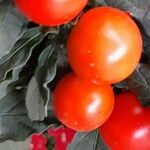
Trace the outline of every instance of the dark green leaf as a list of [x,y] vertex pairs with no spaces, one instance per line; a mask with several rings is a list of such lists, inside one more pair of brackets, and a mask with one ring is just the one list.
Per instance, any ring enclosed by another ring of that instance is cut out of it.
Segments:
[[41,40],[41,43],[34,48],[35,50],[33,51],[31,56],[25,65],[26,66],[24,66],[21,68],[19,69],[21,70],[18,76],[18,79],[13,82],[9,84],[7,90],[10,91],[13,89],[24,88],[26,88],[29,82],[34,74],[35,68],[37,65],[38,58],[41,53],[44,39],[42,42]]
[[10,50],[11,50],[18,39],[20,39],[20,38],[26,29],[26,21],[20,14],[12,4],[13,3],[9,0],[2,0],[4,1],[0,1],[0,59],[6,54],[8,54]]
[[114,86],[120,89],[126,89],[127,87],[125,79],[124,81],[114,84],[116,85]]
[[48,150],[54,150],[55,145],[55,141],[53,137],[49,137],[48,139],[47,146]]
[[3,98],[6,94],[7,96],[8,90],[9,89],[7,89],[10,84],[14,82],[18,79],[18,76],[21,70],[20,68],[18,69],[17,69],[13,71],[11,76],[2,82],[0,84],[0,99]]
[[4,0],[0,0],[0,4],[2,1]]
[[[60,41],[58,41],[54,38],[55,39],[50,40],[50,43],[41,54],[39,58],[38,64],[36,70],[35,69],[35,74],[31,80],[28,86],[26,101],[26,105],[28,110],[29,116],[31,120],[43,120],[47,115],[47,113],[49,101],[51,99],[51,95],[50,90],[47,86],[47,84],[51,82],[54,78],[56,74],[57,52],[58,49],[60,49]],[[33,109],[32,105],[33,103],[35,107]]]
[[128,80],[126,81],[128,86],[130,89],[131,90],[138,94],[140,100],[144,103],[149,103],[150,105],[150,65],[148,64],[139,64],[139,65],[136,69],[134,73],[130,76]]
[[44,101],[39,90],[37,81],[36,80],[34,76],[29,83],[28,88],[26,99],[26,105],[28,110],[28,114],[32,121],[33,120],[43,120],[45,116],[45,106]]
[[68,150],[108,150],[104,144],[100,139],[99,137],[99,133],[98,130],[94,130],[96,131],[93,131],[85,133],[80,133],[82,132],[77,133],[73,139],[71,144],[68,146]]
[[106,5],[106,4],[105,0],[93,0],[100,5]]
[[33,29],[28,29],[24,34],[22,38],[17,42],[12,50],[0,60],[0,71],[1,69],[0,76],[0,81],[3,81],[5,79],[8,72],[14,69],[20,68],[24,66],[29,59],[31,55],[33,50],[41,41],[43,36],[42,35],[40,31],[40,28],[31,28]]
[[57,57],[57,67],[62,68],[66,68],[68,65],[68,61],[66,49],[64,44],[61,44],[59,50]]
[[13,140],[18,141],[26,139],[31,133],[36,132],[43,130],[43,129],[47,127],[42,123],[38,122],[31,122],[28,117],[27,112],[24,101],[25,97],[25,95],[24,91],[12,91],[9,93],[4,97],[0,100],[0,142],[10,139]]
[[143,0],[145,1],[141,0],[105,0],[106,3],[110,6],[116,7],[125,11],[128,11],[132,13],[133,17],[135,17],[142,25],[148,36],[149,35],[150,37],[150,0]]
[[148,60],[146,60],[148,64],[149,62],[150,64],[150,40],[149,38],[149,42],[144,48],[144,53],[146,58],[144,58]]
[[105,143],[101,136],[99,134],[99,140],[98,141],[96,150],[110,150],[106,144]]

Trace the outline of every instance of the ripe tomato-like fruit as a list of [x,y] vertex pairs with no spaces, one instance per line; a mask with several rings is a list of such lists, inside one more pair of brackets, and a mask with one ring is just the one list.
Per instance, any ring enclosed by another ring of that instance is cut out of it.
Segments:
[[68,22],[78,15],[82,10],[86,4],[87,4],[88,0],[14,0],[16,4],[16,5],[21,11],[24,15],[33,21],[39,24],[44,25],[51,26],[64,24],[64,23]]
[[65,125],[73,129],[80,131],[89,131],[95,129],[101,125],[107,120],[111,113],[113,109],[114,103],[114,96],[112,88],[110,85],[103,85],[93,84],[93,83],[86,80],[81,80],[80,78],[73,74],[68,74],[62,79],[56,87],[55,91],[54,92],[54,103],[53,101],[54,109],[55,113],[59,120]]
[[109,119],[100,128],[100,133],[104,139],[104,140],[111,150],[150,150],[150,108],[142,106],[139,101],[137,97],[133,93],[129,92],[126,92],[116,96],[116,99],[114,109]]
[[140,59],[142,48],[142,40],[140,32],[137,26],[131,18],[125,13],[117,9],[109,7],[98,7],[91,10],[84,14],[79,21],[72,31],[69,37],[68,42],[68,55],[70,63],[73,69],[78,76],[84,78],[91,79],[94,81],[98,81],[106,83],[115,83],[120,81],[126,78],[133,72],[137,65]]

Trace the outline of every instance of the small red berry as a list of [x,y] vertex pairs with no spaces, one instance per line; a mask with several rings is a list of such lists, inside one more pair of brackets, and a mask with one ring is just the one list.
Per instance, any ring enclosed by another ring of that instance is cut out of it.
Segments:
[[55,140],[55,150],[65,150],[67,149],[67,145],[70,143],[71,143],[72,140],[76,132],[76,131],[69,128],[66,128],[62,126],[56,129],[54,128],[51,128],[49,131],[48,129],[48,134],[49,136],[53,136]]
[[32,134],[31,138],[31,142],[30,149],[33,150],[47,150],[46,146],[47,140],[43,134]]

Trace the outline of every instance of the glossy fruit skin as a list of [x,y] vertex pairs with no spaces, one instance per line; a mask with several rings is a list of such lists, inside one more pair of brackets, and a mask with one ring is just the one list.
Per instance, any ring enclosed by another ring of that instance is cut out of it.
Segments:
[[71,20],[79,14],[87,3],[89,1],[87,0],[14,0],[16,5],[25,16],[35,22],[42,25],[51,26],[60,25],[70,21]]
[[31,139],[30,150],[47,150],[46,145],[47,141],[46,137],[42,134],[38,134],[34,133],[33,135],[32,133]]
[[137,96],[130,92],[126,92],[116,96],[114,109],[110,117],[100,128],[100,133],[108,146],[109,146],[111,150],[150,150],[150,108],[142,106],[139,101],[137,97]]
[[74,74],[71,73],[67,75],[58,83],[54,92],[54,102],[53,100],[54,111],[59,120],[66,126],[75,130],[82,131],[90,131],[99,127],[100,126],[107,120],[111,113],[113,109],[114,103],[114,94],[111,86],[109,85],[103,85],[103,86],[96,84],[94,84],[85,80],[82,80]]
[[57,127],[59,128],[55,128],[51,127],[48,131],[48,136],[51,137],[51,136],[54,137],[55,145],[55,146],[54,150],[67,150],[68,145],[72,142],[72,140],[74,137],[76,133],[76,131],[69,128],[68,128],[61,126]]
[[142,50],[142,40],[140,32],[137,26],[130,16],[123,12],[117,9],[109,7],[99,7],[92,9],[83,15],[77,24],[72,31],[69,37],[67,46],[68,52],[69,61],[73,69],[77,75],[83,78],[91,79],[95,81],[106,83],[110,83],[110,84],[118,82],[126,78],[133,72],[137,65],[140,59]]

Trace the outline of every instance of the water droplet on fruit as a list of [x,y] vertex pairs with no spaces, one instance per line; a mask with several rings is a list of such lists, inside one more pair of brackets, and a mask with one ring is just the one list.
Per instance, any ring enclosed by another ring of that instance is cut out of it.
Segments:
[[78,124],[78,122],[75,122],[74,125],[77,126]]
[[90,67],[95,67],[95,65],[96,64],[92,63],[91,62]]
[[88,54],[91,53],[91,50],[88,50],[87,52]]

